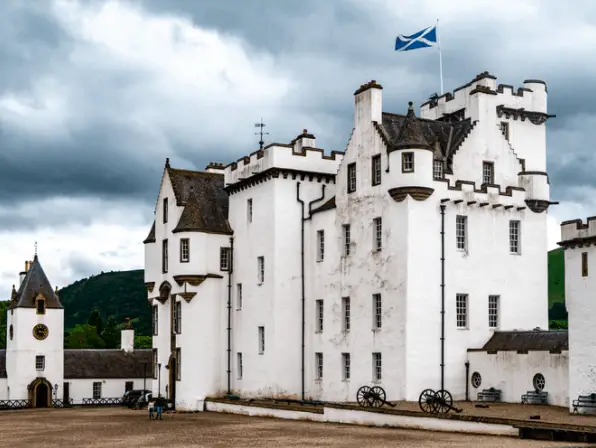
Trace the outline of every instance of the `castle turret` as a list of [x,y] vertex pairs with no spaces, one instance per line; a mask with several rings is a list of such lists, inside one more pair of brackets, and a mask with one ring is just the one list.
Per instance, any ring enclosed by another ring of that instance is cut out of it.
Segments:
[[417,200],[426,200],[433,192],[433,169],[434,149],[425,136],[421,122],[415,115],[413,103],[409,102],[408,112],[402,123],[398,136],[388,147],[389,157],[389,175],[392,180],[389,192],[396,201],[402,201],[408,195]]

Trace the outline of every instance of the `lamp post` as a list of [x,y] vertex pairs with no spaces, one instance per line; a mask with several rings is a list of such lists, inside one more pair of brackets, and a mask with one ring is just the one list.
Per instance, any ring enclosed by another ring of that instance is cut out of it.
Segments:
[[161,363],[158,363],[158,397],[161,397],[161,388],[160,386],[161,382]]

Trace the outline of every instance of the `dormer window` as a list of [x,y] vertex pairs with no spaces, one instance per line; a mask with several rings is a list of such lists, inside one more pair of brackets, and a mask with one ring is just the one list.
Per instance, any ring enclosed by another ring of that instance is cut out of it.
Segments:
[[402,153],[402,171],[403,173],[410,172],[414,172],[414,153],[412,152],[406,152]]
[[164,198],[163,201],[163,223],[167,223],[168,221],[168,198]]
[[40,314],[41,315],[45,314],[46,309],[45,304],[46,306],[45,298],[42,296],[38,296],[38,298],[36,300],[36,314]]

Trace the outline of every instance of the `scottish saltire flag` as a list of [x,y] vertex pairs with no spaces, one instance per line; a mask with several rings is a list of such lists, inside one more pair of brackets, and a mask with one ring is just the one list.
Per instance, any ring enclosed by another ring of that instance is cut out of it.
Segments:
[[437,44],[437,39],[436,24],[423,30],[408,36],[398,35],[396,39],[395,46],[395,51],[405,51],[423,48],[432,47]]

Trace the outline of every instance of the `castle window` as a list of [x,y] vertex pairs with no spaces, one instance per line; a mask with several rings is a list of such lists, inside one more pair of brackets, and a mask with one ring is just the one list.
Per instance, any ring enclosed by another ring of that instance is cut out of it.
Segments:
[[324,241],[324,230],[318,230],[317,233],[317,261],[320,261],[319,262],[324,260],[324,248],[325,250]]
[[10,340],[13,340],[14,334],[13,325],[11,324],[9,328],[9,336]]
[[493,162],[483,162],[483,184],[494,184],[494,166]]
[[342,226],[343,228],[344,250],[344,256],[349,256],[350,254],[351,232],[350,224],[346,224]]
[[45,304],[46,306],[45,298],[37,298],[36,301],[36,314],[42,315],[46,313],[46,309]]
[[320,334],[323,330],[324,314],[324,305],[323,300],[319,299],[317,300],[316,301],[316,332]]
[[253,218],[253,202],[252,198],[251,198],[247,200],[247,219],[249,223],[251,223]]
[[163,223],[167,223],[168,221],[168,198],[164,198],[163,201]]
[[316,369],[315,374],[315,379],[318,380],[322,380],[323,378],[323,354],[321,353],[315,353],[315,365]]
[[188,238],[184,238],[180,240],[180,262],[189,262],[189,245],[190,243]]
[[356,163],[350,163],[347,167],[347,193],[351,193],[356,191]]
[[152,333],[155,337],[156,336],[158,335],[158,306],[154,305],[152,309],[153,312],[152,317]]
[[377,382],[382,380],[382,354],[377,352],[372,354],[373,356],[373,382]]
[[45,356],[41,356],[37,355],[35,361],[35,366],[37,371],[41,371],[45,370]]
[[458,250],[467,250],[467,216],[457,215],[456,218],[456,246]]
[[342,353],[342,361],[343,373],[342,377],[343,381],[349,381],[350,379],[351,368],[350,361],[350,353]]
[[457,327],[461,329],[466,329],[468,326],[468,294],[456,294],[456,319]]
[[92,389],[93,395],[93,399],[97,400],[101,398],[102,392],[102,383],[100,382],[93,382]]
[[181,316],[182,312],[181,308],[182,304],[179,300],[175,303],[174,316],[174,321],[175,333],[177,334],[181,334]]
[[169,240],[165,239],[162,242],[162,273],[167,273],[168,271],[168,241]]
[[259,328],[258,326],[258,338],[259,336],[258,343],[259,343],[258,348],[258,353],[260,354],[264,354],[265,348],[265,328],[264,326],[260,326]]
[[158,352],[157,348],[154,348],[153,351],[153,377],[154,379],[158,379],[158,372],[159,368],[158,359]]
[[372,157],[372,184],[373,186],[380,185],[381,183],[381,176],[382,176],[381,172],[382,168],[381,160],[381,156],[380,154]]
[[412,152],[406,152],[402,153],[402,171],[403,173],[410,172],[414,172],[414,153]]
[[230,248],[220,248],[220,270],[222,271],[226,271],[230,270],[230,264],[231,252]]
[[510,250],[511,254],[521,254],[520,235],[520,228],[521,224],[520,221],[512,220],[510,223],[509,228]]
[[588,276],[588,254],[587,252],[583,252],[582,255],[582,277],[584,277]]
[[503,135],[506,139],[509,139],[509,123],[505,122],[500,122],[500,129]]
[[383,218],[379,217],[373,220],[373,226],[374,238],[373,243],[374,251],[380,251],[382,248],[382,219]]
[[176,348],[176,380],[179,381],[181,380],[181,348]]
[[444,172],[443,161],[441,160],[436,160],[436,158],[433,162],[433,175],[434,179],[443,179],[444,177]]
[[373,301],[373,329],[377,330],[381,329],[382,325],[382,303],[381,294],[376,293],[372,295]]
[[237,310],[241,310],[242,309],[243,301],[243,294],[242,285],[243,284],[239,283],[237,285]]
[[264,261],[264,256],[259,256],[257,262],[258,260],[258,283],[259,285],[263,283],[264,281],[265,268]]
[[497,328],[499,323],[499,295],[490,295],[488,305],[488,312],[489,328]]
[[342,300],[342,306],[343,326],[342,331],[347,332],[350,330],[351,323],[350,306],[350,297],[343,297]]
[[243,353],[239,352],[237,354],[237,379],[241,380],[243,377],[243,361],[242,354]]

